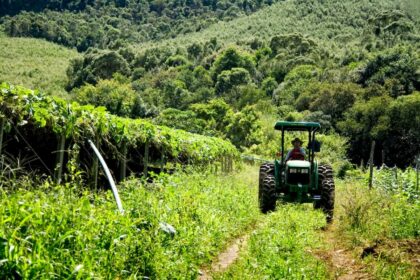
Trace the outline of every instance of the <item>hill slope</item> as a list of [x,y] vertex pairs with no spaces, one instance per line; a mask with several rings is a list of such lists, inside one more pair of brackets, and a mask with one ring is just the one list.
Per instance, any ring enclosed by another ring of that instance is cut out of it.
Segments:
[[43,40],[27,38],[11,38],[0,35],[0,68],[0,82],[5,81],[10,83],[27,87],[40,89],[47,93],[57,95],[66,96],[64,86],[66,82],[66,70],[71,59],[80,56],[77,52]]
[[[276,3],[252,14],[240,17],[230,21],[220,21],[199,32],[177,36],[176,38],[141,44],[138,48],[146,48],[152,46],[170,46],[175,47],[184,46],[192,43],[205,41],[211,38],[217,38],[218,42],[222,42],[226,44],[241,44],[255,37],[265,41],[276,35],[297,32],[318,39],[328,41],[332,40],[335,44],[344,45],[350,42],[363,40],[366,31],[372,26],[371,21],[383,11],[399,10],[408,11],[411,6],[407,4],[392,0],[378,1],[369,1],[365,0],[359,1],[346,1],[340,2],[329,0],[322,3],[315,1],[290,0]],[[418,35],[418,21],[415,27]]]

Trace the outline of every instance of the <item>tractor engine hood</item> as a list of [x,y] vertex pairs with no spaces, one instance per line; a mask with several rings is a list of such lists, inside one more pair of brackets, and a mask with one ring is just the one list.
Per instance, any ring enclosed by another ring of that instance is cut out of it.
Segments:
[[290,168],[310,168],[310,163],[309,161],[299,160],[289,160],[286,164],[287,167]]

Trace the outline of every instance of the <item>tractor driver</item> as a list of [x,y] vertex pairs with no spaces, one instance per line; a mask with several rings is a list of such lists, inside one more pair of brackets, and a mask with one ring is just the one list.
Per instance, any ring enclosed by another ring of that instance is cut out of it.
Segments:
[[304,160],[306,155],[305,150],[301,147],[303,143],[299,138],[296,138],[291,142],[293,146],[293,149],[289,150],[286,157],[286,161],[291,160]]

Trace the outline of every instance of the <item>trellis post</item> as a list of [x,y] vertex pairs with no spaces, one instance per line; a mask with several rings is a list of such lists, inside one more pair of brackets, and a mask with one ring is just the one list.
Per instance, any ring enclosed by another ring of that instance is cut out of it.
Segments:
[[56,176],[55,180],[56,184],[60,184],[61,183],[63,168],[64,160],[65,146],[66,136],[64,131],[59,137],[57,148],[56,165]]
[[147,140],[145,144],[145,149],[143,161],[144,168],[143,173],[143,174],[146,178],[148,171],[149,154],[149,141]]
[[121,181],[125,179],[126,178],[126,174],[127,156],[127,145],[126,141],[123,140],[121,144],[121,151],[122,157],[120,163],[120,179]]
[[373,164],[374,156],[375,142],[373,139],[371,146],[369,161],[369,189],[372,189],[373,181]]
[[381,153],[382,165],[386,164],[385,163],[385,152],[383,148],[381,151]]
[[0,167],[3,167],[3,156],[2,152],[3,142],[4,131],[6,122],[6,118],[4,117],[3,117],[0,124],[0,156],[1,160]]
[[420,190],[419,189],[419,177],[420,161],[420,155],[417,155],[416,160],[416,191]]
[[163,172],[164,164],[165,157],[164,148],[162,148],[161,151],[160,167],[160,172]]

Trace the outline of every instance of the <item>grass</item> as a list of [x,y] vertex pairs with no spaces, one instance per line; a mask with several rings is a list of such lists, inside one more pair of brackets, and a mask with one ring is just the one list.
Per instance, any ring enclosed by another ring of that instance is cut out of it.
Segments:
[[0,33],[0,82],[7,82],[16,85],[22,85],[28,88],[34,88],[39,89],[46,93],[63,97],[68,96],[64,88],[67,81],[66,72],[70,60],[80,55],[77,52],[55,44],[43,40],[30,38],[12,38]]
[[244,173],[233,175],[216,175],[200,172],[189,174],[165,175],[157,177],[153,183],[147,183],[134,179],[128,181],[121,186],[121,196],[125,210],[125,215],[118,214],[111,193],[107,192],[97,194],[65,186],[53,186],[46,183],[40,186],[22,185],[20,189],[14,189],[11,193],[4,187],[0,191],[0,279],[12,279],[18,277],[25,279],[34,279],[67,278],[76,279],[111,278],[137,279],[147,277],[154,279],[196,279],[200,265],[207,263],[235,237],[252,224],[259,216],[256,197],[255,179],[249,180],[251,171],[245,169]]
[[257,229],[250,235],[247,248],[242,252],[238,261],[226,271],[215,276],[215,279],[324,279],[328,278],[328,272],[324,263],[316,258],[310,253],[312,249],[318,248],[323,243],[320,239],[319,229],[325,225],[325,216],[318,211],[314,211],[311,206],[305,205],[279,205],[276,212],[272,213],[267,216],[263,226]]
[[[404,172],[399,171],[399,180],[401,187],[393,188],[394,173],[386,170],[375,171],[374,189],[368,190],[366,180],[351,178],[338,184],[336,196],[336,239],[347,248],[352,250],[356,258],[367,267],[372,274],[379,279],[415,279],[419,277],[419,268],[418,259],[420,255],[420,202],[418,198],[418,191],[414,191],[414,171],[409,169]],[[368,252],[365,257],[361,259],[362,252]]]
[[[247,244],[240,253],[239,259],[224,272],[213,273],[214,279],[329,279],[333,276],[328,262],[318,256],[318,252],[329,248],[320,229],[325,226],[325,216],[319,211],[314,211],[311,205],[279,204],[276,211],[264,216],[259,213],[257,202],[257,168],[244,166],[242,171],[226,175],[209,173],[197,170],[171,175],[158,175],[151,184],[138,179],[130,179],[119,186],[125,212],[123,216],[118,213],[110,191],[95,193],[73,185],[55,186],[47,182],[35,184],[24,176],[19,180],[13,180],[13,188],[1,181],[0,198],[0,279],[36,279],[67,278],[76,279],[113,278],[136,279],[148,277],[152,279],[197,279],[200,267],[206,266],[237,237],[247,232],[257,222],[258,226],[250,233]],[[363,178],[354,171],[347,180],[337,180],[335,220],[332,233],[334,240],[352,252],[355,259],[366,268],[369,273],[380,279],[417,279],[418,275],[420,205],[415,192],[407,189],[413,179],[413,170],[398,174],[406,187],[386,189],[387,173],[377,172],[374,189],[368,189]],[[369,247],[374,248],[374,252],[360,259],[362,251]]]

